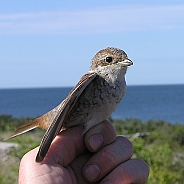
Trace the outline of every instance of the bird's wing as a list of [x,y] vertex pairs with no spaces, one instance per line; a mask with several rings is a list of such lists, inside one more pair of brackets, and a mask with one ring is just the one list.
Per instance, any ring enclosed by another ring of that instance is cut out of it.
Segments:
[[42,139],[39,150],[36,157],[36,162],[41,162],[44,158],[52,142],[55,137],[60,131],[63,125],[63,123],[65,120],[65,118],[67,115],[71,110],[82,93],[85,89],[91,82],[93,80],[94,80],[97,75],[96,73],[88,73],[84,75],[77,84],[71,91],[68,95],[63,104],[59,110],[59,112],[56,116],[53,122],[48,129]]

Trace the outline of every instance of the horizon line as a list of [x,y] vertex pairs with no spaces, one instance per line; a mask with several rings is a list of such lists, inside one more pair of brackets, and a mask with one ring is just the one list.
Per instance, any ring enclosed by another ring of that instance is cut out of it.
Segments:
[[[49,89],[54,88],[52,89],[57,88],[72,88],[76,85],[72,86],[40,86],[24,87],[1,87],[0,90],[6,90],[21,89]],[[184,83],[164,83],[162,84],[127,84],[127,87],[136,86],[140,87],[143,86],[168,86],[179,85],[183,86],[184,84]]]

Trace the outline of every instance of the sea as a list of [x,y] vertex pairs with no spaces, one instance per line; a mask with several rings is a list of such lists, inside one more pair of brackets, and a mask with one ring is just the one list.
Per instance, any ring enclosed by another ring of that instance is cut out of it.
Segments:
[[[127,90],[125,96],[118,107],[115,111],[111,116],[113,118],[119,118],[123,119],[130,118],[137,118],[144,122],[150,120],[161,120],[172,123],[179,123],[184,124],[184,85],[145,85],[141,86],[139,85],[137,86],[127,86]],[[37,117],[47,112],[59,104],[65,98],[72,88],[73,87],[62,87],[58,88],[42,88],[8,89],[0,89],[0,115],[7,114],[17,118],[22,117]]]

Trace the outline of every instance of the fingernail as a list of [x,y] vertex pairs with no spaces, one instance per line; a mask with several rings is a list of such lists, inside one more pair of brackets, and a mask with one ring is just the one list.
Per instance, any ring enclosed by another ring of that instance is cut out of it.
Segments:
[[89,140],[90,144],[93,149],[93,150],[97,150],[103,143],[104,142],[103,137],[101,134],[95,134],[93,135],[89,138]]
[[98,166],[96,165],[89,165],[84,172],[84,173],[86,177],[89,181],[94,181],[100,174],[100,170]]

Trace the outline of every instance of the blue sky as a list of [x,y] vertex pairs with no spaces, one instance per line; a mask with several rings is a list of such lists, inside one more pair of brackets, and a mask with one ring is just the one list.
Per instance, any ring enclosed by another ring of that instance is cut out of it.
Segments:
[[53,1],[43,0],[22,1],[18,0],[7,0],[9,1],[2,0],[0,3],[0,88],[50,87],[54,87],[71,86],[75,85],[82,75],[89,70],[91,59],[94,55],[98,51],[109,46],[117,47],[123,49],[134,63],[128,70],[126,78],[128,85],[174,84],[184,84],[184,5],[183,0],[179,0],[171,1],[167,0],[163,1],[158,0],[150,1],[116,0],[96,1],[73,1],[69,0],[63,1],[57,0]]

